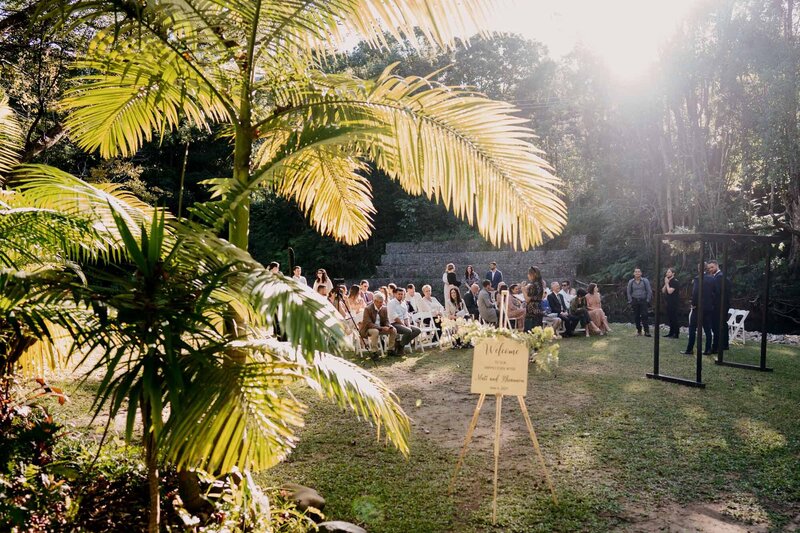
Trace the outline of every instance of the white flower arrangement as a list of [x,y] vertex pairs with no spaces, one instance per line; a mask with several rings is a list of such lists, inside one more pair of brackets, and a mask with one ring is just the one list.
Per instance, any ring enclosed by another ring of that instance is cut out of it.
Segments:
[[[453,340],[460,340],[462,344],[475,346],[480,340],[502,336],[524,343],[529,349],[531,362],[535,364],[538,369],[548,372],[558,365],[558,359],[559,345],[553,343],[555,333],[552,327],[543,328],[538,326],[528,332],[524,332],[514,329],[498,328],[489,324],[483,324],[476,320],[467,320],[460,317],[454,320],[443,318],[442,327],[451,331],[449,338]],[[451,347],[443,345],[442,349]]]

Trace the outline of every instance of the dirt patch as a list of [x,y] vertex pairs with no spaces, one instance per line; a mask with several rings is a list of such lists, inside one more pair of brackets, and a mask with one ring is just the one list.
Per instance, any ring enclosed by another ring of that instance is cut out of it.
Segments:
[[633,522],[626,530],[637,533],[690,531],[699,532],[728,533],[758,533],[770,531],[769,521],[757,510],[736,502],[713,502],[711,503],[696,503],[683,506],[676,504],[671,504],[648,510],[640,509],[634,510],[629,518]]

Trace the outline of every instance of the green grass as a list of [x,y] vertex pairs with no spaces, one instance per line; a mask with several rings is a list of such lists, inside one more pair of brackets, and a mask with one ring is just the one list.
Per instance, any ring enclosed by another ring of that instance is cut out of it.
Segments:
[[[446,488],[459,451],[455,441],[462,440],[476,397],[469,394],[471,351],[430,352],[400,361],[383,361],[374,371],[394,387],[414,421],[410,458],[404,459],[394,449],[375,442],[375,435],[367,424],[310,395],[304,395],[311,408],[299,447],[287,462],[258,477],[265,486],[294,481],[316,487],[327,500],[326,515],[363,524],[372,532],[477,531],[602,531],[635,527],[636,515],[649,512],[655,505],[711,502],[748,503],[749,513],[736,519],[766,519],[772,529],[780,529],[800,511],[800,350],[770,344],[768,362],[776,371],[767,373],[715,366],[711,357],[704,357],[704,390],[646,379],[643,374],[652,370],[652,342],[620,326],[610,337],[565,339],[561,344],[560,366],[551,374],[531,374],[526,401],[561,502],[556,507],[549,498],[515,400],[504,402],[503,425],[511,430],[502,445],[497,529],[491,527],[492,462],[491,435],[478,434],[451,497]],[[662,373],[694,378],[694,359],[677,353],[685,347],[685,340],[661,339]],[[727,357],[731,360],[758,362],[758,346],[735,347]],[[478,427],[490,433],[494,417],[494,400],[487,399]]]

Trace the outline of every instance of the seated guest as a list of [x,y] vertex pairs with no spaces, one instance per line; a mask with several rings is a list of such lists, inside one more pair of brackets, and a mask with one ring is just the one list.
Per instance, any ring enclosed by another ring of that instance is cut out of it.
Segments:
[[296,266],[293,268],[293,272],[292,279],[301,284],[307,286],[307,281],[305,277],[300,274],[302,274],[302,270],[301,266]]
[[452,320],[454,320],[459,317],[464,317],[469,314],[461,297],[460,292],[456,287],[451,287],[450,294],[445,306],[446,315]]
[[561,282],[562,288],[562,293],[564,294],[565,298],[569,297],[573,297],[577,294],[576,290],[571,286],[571,282],[569,280],[565,280]]
[[404,348],[420,334],[422,331],[411,323],[410,315],[407,307],[403,301],[406,291],[402,288],[394,288],[394,298],[388,303],[388,316],[390,323],[395,329],[400,336],[395,342],[395,346],[394,353],[388,355],[402,356]]
[[474,270],[473,265],[468,265],[465,271],[464,282],[464,286],[468,289],[474,284],[479,284],[481,280],[477,274]]
[[387,349],[394,349],[397,333],[394,327],[390,325],[387,309],[384,305],[384,298],[383,294],[379,292],[375,292],[373,296],[373,302],[365,307],[363,320],[360,325],[359,333],[362,338],[369,338],[370,342],[370,349],[373,356],[378,354],[379,349],[380,335],[385,334],[389,335],[389,340]]
[[480,286],[476,283],[470,286],[468,291],[464,297],[464,303],[467,310],[470,316],[477,320],[479,317],[478,297],[480,289]]
[[351,313],[355,316],[362,313],[367,304],[362,297],[361,292],[359,285],[351,285],[349,293],[347,299],[347,304]]
[[580,323],[585,329],[585,334],[587,337],[591,334],[600,334],[599,328],[591,321],[586,300],[586,291],[583,289],[579,289],[570,304],[570,316],[577,318]]
[[[526,308],[519,284],[513,284],[509,287],[508,310],[508,318],[515,321],[515,328],[522,331],[524,327],[524,320],[526,312]],[[500,291],[504,290],[506,283],[502,283],[498,286]]]
[[361,280],[359,285],[362,297],[366,305],[372,303],[373,295],[369,290],[369,282],[366,280]]
[[416,293],[415,284],[409,283],[406,288],[405,301],[407,307],[410,313],[415,313],[420,311],[422,303],[420,303],[422,296],[418,293]]
[[490,280],[487,279],[482,282],[483,287],[478,294],[477,301],[480,319],[489,324],[498,325],[498,316],[496,306],[492,299],[490,292],[492,285]]
[[589,315],[591,320],[600,331],[600,334],[603,335],[610,332],[610,326],[607,317],[602,308],[601,302],[601,298],[599,289],[595,283],[589,283],[586,298]]
[[389,291],[387,286],[381,286],[379,289],[379,290],[384,296],[384,300],[388,302],[389,300]]
[[[441,318],[445,311],[445,309],[437,299],[431,295],[432,290],[431,286],[426,284],[422,288],[423,295],[420,301],[420,306],[418,311],[426,312],[430,312],[433,318],[434,324],[441,336]],[[425,323],[428,324],[427,318]]]
[[272,262],[268,263],[267,269],[270,273],[275,274],[279,274],[280,272],[280,264],[277,262]]
[[553,314],[562,321],[566,330],[563,336],[568,337],[572,336],[578,321],[579,320],[569,314],[569,307],[561,290],[561,286],[559,282],[555,281],[551,283],[551,292],[547,297],[548,304],[551,310],[551,314]]

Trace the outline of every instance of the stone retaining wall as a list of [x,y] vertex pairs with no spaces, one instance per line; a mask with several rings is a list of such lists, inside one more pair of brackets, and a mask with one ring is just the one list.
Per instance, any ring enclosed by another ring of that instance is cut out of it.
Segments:
[[[446,263],[455,263],[459,281],[463,278],[464,270],[468,264],[472,264],[479,276],[483,278],[491,261],[496,261],[507,284],[526,280],[528,268],[533,265],[539,267],[545,280],[574,279],[579,261],[579,251],[586,246],[586,236],[573,236],[565,249],[551,249],[544,247],[525,252],[517,252],[507,249],[494,249],[484,241],[443,241],[399,242],[387,243],[385,252],[382,256],[374,277],[369,280],[372,289],[392,282],[399,285],[414,283],[418,288],[425,284],[430,284],[437,299],[442,297],[442,276]],[[348,280],[348,284],[356,283],[360,280]]]

